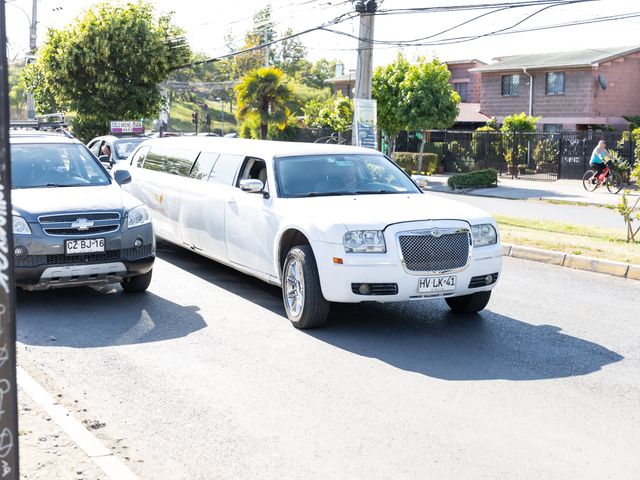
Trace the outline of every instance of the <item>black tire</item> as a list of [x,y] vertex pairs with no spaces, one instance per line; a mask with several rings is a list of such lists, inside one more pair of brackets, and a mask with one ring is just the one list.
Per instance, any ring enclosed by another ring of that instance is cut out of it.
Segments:
[[606,186],[609,192],[616,194],[622,189],[623,184],[621,176],[615,172],[610,172],[606,182]]
[[490,300],[491,291],[484,291],[478,292],[469,295],[454,297],[447,297],[445,300],[452,311],[456,313],[466,313],[464,314],[476,313],[484,309]]
[[330,304],[322,295],[316,261],[310,245],[299,245],[290,249],[285,260],[282,272],[282,282],[283,302],[287,316],[295,328],[304,329],[319,328],[325,324],[328,316]]
[[595,171],[591,170],[588,170],[583,176],[582,180],[583,184],[583,186],[586,190],[590,192],[594,191],[597,187],[598,185],[596,181],[596,183],[592,183],[591,181],[595,174]]
[[152,277],[152,270],[149,270],[147,273],[127,278],[120,283],[124,291],[130,293],[142,292],[146,291],[150,284]]

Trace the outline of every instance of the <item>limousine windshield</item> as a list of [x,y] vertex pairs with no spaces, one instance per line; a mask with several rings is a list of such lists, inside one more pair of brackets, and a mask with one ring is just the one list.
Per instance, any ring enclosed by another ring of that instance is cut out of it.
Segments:
[[106,185],[110,184],[109,176],[103,171],[98,163],[84,146],[76,144],[13,144],[11,148],[12,170],[12,188],[67,187]]
[[358,155],[338,154],[336,155],[313,155],[276,158],[275,165],[279,196],[284,198],[364,194],[421,193],[412,181],[395,165],[383,156],[377,155]]

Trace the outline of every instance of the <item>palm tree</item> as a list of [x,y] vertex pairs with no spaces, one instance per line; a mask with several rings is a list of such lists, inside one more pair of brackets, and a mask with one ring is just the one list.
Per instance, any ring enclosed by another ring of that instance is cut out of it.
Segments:
[[249,72],[235,88],[238,106],[237,115],[240,121],[251,115],[259,116],[260,126],[260,138],[264,140],[267,136],[269,124],[276,123],[283,129],[290,114],[290,112],[285,103],[292,97],[292,89],[283,80],[284,73],[277,68],[269,67],[265,67]]

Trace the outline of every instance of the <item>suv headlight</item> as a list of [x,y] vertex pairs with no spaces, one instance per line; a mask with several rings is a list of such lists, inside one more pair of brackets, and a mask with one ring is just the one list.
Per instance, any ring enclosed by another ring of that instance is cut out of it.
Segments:
[[471,229],[473,237],[475,247],[478,247],[495,244],[497,243],[497,234],[496,230],[492,224],[481,224],[479,225],[472,225]]
[[149,211],[146,206],[141,205],[132,209],[128,213],[128,228],[130,228],[142,225],[149,223],[151,219]]
[[26,220],[20,216],[12,215],[13,223],[13,233],[19,235],[28,235],[32,233],[28,224]]
[[382,231],[370,230],[359,230],[357,231],[349,231],[344,234],[343,241],[344,248],[346,253],[386,253],[386,246],[383,233]]

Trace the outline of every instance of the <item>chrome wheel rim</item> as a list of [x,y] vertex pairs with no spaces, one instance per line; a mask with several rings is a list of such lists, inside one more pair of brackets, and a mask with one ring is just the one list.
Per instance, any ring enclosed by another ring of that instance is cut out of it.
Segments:
[[301,264],[298,260],[293,260],[288,265],[286,273],[285,290],[285,297],[287,309],[293,317],[297,317],[302,313],[304,301],[304,278]]

